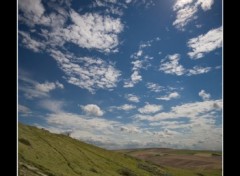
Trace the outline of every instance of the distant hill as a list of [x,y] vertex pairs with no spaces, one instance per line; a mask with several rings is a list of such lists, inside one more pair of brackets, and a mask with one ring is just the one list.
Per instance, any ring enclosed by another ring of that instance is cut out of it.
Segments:
[[130,156],[147,161],[153,163],[162,167],[167,171],[169,175],[176,176],[222,176],[222,153],[219,151],[194,150],[173,149],[165,148],[149,148],[147,149],[136,149],[118,150],[118,152],[124,153]]
[[125,154],[107,150],[91,145],[85,143],[62,134],[52,134],[46,130],[24,125],[19,123],[18,128],[19,135],[18,138],[18,170],[19,176],[163,176],[168,175],[163,169],[157,166],[141,160],[133,158]]

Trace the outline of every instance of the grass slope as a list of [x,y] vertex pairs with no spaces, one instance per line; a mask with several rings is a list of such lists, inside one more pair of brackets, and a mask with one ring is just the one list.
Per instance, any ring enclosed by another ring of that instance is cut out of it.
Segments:
[[45,130],[30,126],[27,126],[19,123],[18,128],[19,132],[18,141],[18,170],[19,176],[95,176],[162,176],[167,175],[164,170],[157,166],[131,157],[121,153],[110,151],[91,145],[85,143],[60,134],[53,134]]

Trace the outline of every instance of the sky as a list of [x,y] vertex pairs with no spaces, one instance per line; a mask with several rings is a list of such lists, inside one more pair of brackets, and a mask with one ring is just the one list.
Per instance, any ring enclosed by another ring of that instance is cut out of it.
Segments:
[[223,31],[222,22],[222,0],[76,0],[18,0],[18,122],[44,128],[55,133],[71,132],[71,137],[108,149],[161,147],[193,149],[222,150],[222,35]]

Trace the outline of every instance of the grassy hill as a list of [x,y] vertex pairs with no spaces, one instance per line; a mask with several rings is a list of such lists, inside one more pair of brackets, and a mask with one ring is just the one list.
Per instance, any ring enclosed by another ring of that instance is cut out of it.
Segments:
[[18,163],[19,171],[18,169],[19,176],[161,176],[168,175],[163,169],[157,166],[141,160],[130,157],[125,154],[107,150],[91,145],[85,143],[60,134],[53,134],[43,129],[39,129],[35,127],[23,125],[19,123],[18,152]]

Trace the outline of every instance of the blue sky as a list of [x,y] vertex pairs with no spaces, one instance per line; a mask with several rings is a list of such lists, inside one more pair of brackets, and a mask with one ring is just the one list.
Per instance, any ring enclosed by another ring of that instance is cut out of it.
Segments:
[[222,0],[92,0],[88,1],[78,0],[18,0],[18,120],[23,123],[45,128],[56,133],[71,131],[72,137],[109,149],[124,148],[161,147],[222,150],[222,6]]

